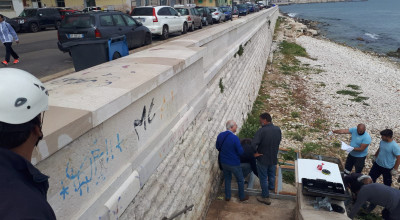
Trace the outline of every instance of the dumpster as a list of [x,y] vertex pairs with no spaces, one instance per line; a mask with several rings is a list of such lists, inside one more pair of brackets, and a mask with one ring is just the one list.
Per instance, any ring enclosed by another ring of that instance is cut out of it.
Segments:
[[107,39],[95,39],[74,41],[68,42],[63,44],[64,47],[69,48],[73,61],[75,71],[79,71],[97,65],[110,61],[129,54],[125,36],[120,36],[115,38]]

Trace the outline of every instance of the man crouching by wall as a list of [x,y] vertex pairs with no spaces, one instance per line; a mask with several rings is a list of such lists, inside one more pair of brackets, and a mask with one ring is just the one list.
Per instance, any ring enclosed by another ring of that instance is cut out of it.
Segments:
[[230,202],[231,196],[231,184],[232,174],[235,175],[238,185],[239,197],[240,201],[245,201],[250,198],[244,194],[244,179],[241,167],[240,166],[240,155],[242,155],[244,151],[241,145],[238,137],[234,134],[237,129],[237,124],[233,120],[229,120],[226,124],[227,131],[220,133],[217,138],[216,145],[217,150],[221,152],[219,156],[223,171],[225,184],[225,200]]

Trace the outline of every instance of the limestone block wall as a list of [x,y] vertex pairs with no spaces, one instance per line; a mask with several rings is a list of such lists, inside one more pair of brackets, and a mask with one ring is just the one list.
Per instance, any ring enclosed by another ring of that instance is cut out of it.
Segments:
[[[278,14],[278,7],[266,10],[184,37],[123,58],[63,77],[46,83],[50,96],[50,108],[44,119],[44,139],[34,152],[32,162],[50,178],[49,201],[59,219],[158,219],[169,216],[189,205],[194,204],[194,210],[186,214],[182,219],[199,219],[204,215],[211,197],[216,190],[219,174],[214,147],[216,135],[223,130],[227,119],[235,119],[240,127],[255,100],[270,49],[274,27]],[[237,55],[240,45],[244,48],[243,54]]]

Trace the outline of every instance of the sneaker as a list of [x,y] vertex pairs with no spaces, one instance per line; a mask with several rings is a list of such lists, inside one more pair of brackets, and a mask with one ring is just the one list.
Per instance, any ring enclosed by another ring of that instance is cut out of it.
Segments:
[[232,198],[225,198],[225,201],[229,202],[231,199]]
[[8,62],[7,61],[3,61],[1,62],[4,66],[8,66]]
[[15,64],[19,63],[19,59],[15,59],[13,62],[13,64]]
[[240,199],[240,202],[244,202],[248,200],[249,200],[249,196],[246,195],[243,199]]
[[260,196],[257,197],[257,201],[258,201],[267,205],[270,205],[271,203],[271,202],[270,198],[264,198]]

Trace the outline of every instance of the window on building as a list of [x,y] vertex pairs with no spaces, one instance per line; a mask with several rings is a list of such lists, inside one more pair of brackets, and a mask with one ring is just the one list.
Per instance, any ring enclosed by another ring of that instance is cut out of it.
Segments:
[[13,7],[12,0],[0,0],[0,10],[13,10]]
[[65,0],[57,0],[57,7],[65,7]]

